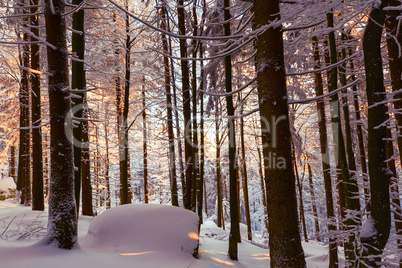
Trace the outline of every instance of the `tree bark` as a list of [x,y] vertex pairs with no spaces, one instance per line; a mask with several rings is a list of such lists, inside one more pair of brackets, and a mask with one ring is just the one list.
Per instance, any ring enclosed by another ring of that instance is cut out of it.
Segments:
[[[185,201],[185,208],[190,210],[194,210],[192,199],[193,171],[193,162],[194,164],[193,154],[191,128],[191,100],[190,95],[189,72],[188,61],[184,58],[187,58],[187,46],[186,39],[180,39],[180,53],[181,61],[182,83],[183,105],[184,127],[185,155],[185,172],[186,176]],[[184,4],[184,0],[178,0],[177,12],[178,14],[178,26],[180,35],[186,35],[185,25]]]
[[[317,101],[317,112],[319,120],[320,148],[322,159],[322,168],[324,181],[328,226],[329,233],[336,231],[336,222],[334,210],[332,187],[332,181],[330,172],[331,168],[330,164],[329,151],[326,122],[325,105],[325,100]],[[329,237],[329,267],[332,268],[338,267],[338,252],[336,240],[332,233]],[[314,74],[315,90],[317,96],[323,96],[323,81],[321,73],[317,72]],[[318,47],[318,39],[315,35],[313,38],[313,47],[315,64],[314,69],[321,69],[319,48]]]
[[[85,43],[84,22],[84,9],[81,8],[72,14],[72,27],[74,31],[72,33],[72,53],[75,54],[72,60],[72,90],[83,91],[86,86],[84,64]],[[82,135],[82,123],[80,120],[83,114],[83,106],[84,92],[76,92],[77,98],[72,98],[72,105],[73,117],[78,118],[74,122],[73,134],[74,144],[74,162],[75,170],[74,174],[75,186],[75,193],[77,212],[79,214],[81,187],[81,169]],[[77,6],[82,4],[83,0],[73,0],[72,4]]]
[[[269,221],[269,242],[271,262],[271,267],[306,267],[299,231],[294,173],[293,172],[290,125],[288,110],[283,44],[282,27],[278,25],[267,29],[257,40],[256,66],[261,123],[264,164],[267,192],[267,206]],[[263,27],[275,21],[280,21],[280,15],[279,0],[255,0],[255,19],[256,29]]]
[[317,207],[315,197],[313,180],[313,176],[311,168],[311,166],[308,162],[307,167],[308,165],[309,183],[310,193],[311,197],[312,207],[314,218],[315,228],[315,232],[317,239],[317,241],[321,241],[320,236],[319,238],[320,229],[319,225]]
[[145,90],[145,86],[143,86],[142,95],[143,109],[142,113],[143,125],[143,162],[144,182],[144,197],[145,203],[149,203],[148,182],[148,162],[147,141],[147,130],[146,111],[146,107]]
[[68,72],[68,56],[66,26],[64,14],[65,12],[65,3],[61,0],[45,0],[46,41],[54,47],[47,46],[48,69],[50,74],[48,78],[49,80],[49,101],[50,123],[51,172],[49,204],[49,212],[48,229],[47,233],[40,243],[45,244],[56,244],[59,248],[68,249],[73,248],[77,241],[77,214],[75,202],[73,148],[71,142],[71,137],[68,133],[72,133],[71,126],[71,121],[65,126],[67,115],[70,111],[70,90]]
[[[229,153],[229,173],[230,207],[231,229],[230,227],[229,246],[228,253],[231,260],[238,260],[238,247],[237,243],[241,241],[239,222],[239,207],[238,184],[236,153],[235,125],[233,100],[232,95],[227,95],[226,99],[228,119],[228,131]],[[230,54],[224,57],[225,67],[225,84],[226,92],[229,93],[232,91],[232,67],[231,56]],[[228,37],[231,35],[230,22],[231,17],[229,8],[230,6],[230,0],[224,0],[224,35]]]
[[[169,58],[166,56],[163,57],[164,63],[165,85],[166,94],[167,116],[168,137],[169,143],[169,163],[170,169],[169,169],[171,200],[173,206],[179,206],[178,199],[177,179],[176,164],[175,147],[174,142],[174,131],[173,120],[172,103],[171,82],[170,77]],[[161,28],[167,31],[166,14],[166,4],[163,0],[161,11]],[[165,55],[169,55],[170,52],[168,46],[167,38],[166,34],[162,34],[162,41],[163,51]]]
[[[32,92],[31,96],[32,102],[32,154],[32,194],[32,210],[44,211],[43,175],[43,157],[42,152],[41,111],[41,102],[40,79],[40,65],[39,44],[32,40],[36,43],[31,44],[31,68],[33,72],[31,76]],[[31,32],[36,36],[39,36],[39,20],[37,15],[30,17]],[[31,0],[30,3],[33,6],[29,9],[31,14],[35,14],[38,9],[38,0]]]
[[381,259],[379,255],[382,253],[389,237],[391,221],[389,188],[392,172],[387,168],[386,159],[386,126],[382,125],[387,119],[387,107],[384,101],[386,97],[384,84],[381,49],[382,26],[385,20],[386,14],[385,10],[382,9],[388,5],[388,0],[382,0],[380,5],[373,6],[363,36],[363,49],[365,65],[366,81],[366,89],[369,109],[368,110],[368,164],[370,179],[371,203],[371,211],[368,219],[363,226],[363,230],[369,228],[373,232],[366,232],[361,234],[361,239],[363,246],[363,256],[368,256],[364,260],[366,264],[372,267],[378,267]]

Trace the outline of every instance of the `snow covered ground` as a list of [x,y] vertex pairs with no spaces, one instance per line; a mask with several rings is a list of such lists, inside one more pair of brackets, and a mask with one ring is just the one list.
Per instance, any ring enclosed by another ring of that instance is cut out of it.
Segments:
[[[239,244],[239,261],[232,261],[227,257],[228,237],[228,229],[222,230],[209,220],[202,225],[199,240],[200,244],[198,260],[192,257],[192,251],[196,244],[197,234],[197,220],[196,215],[183,209],[162,205],[126,205],[111,209],[94,218],[83,216],[79,217],[79,248],[72,250],[61,250],[56,248],[39,246],[34,244],[46,233],[47,212],[31,211],[31,207],[24,207],[9,201],[0,201],[0,253],[1,267],[35,268],[54,267],[60,268],[81,267],[142,267],[162,267],[170,268],[191,267],[195,268],[208,267],[269,267],[269,250],[252,244],[245,240]],[[312,243],[303,243],[308,267],[328,267],[327,247]]]

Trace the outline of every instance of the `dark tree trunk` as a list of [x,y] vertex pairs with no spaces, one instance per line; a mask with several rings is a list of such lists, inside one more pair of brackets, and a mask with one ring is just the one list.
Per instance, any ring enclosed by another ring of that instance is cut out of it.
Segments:
[[[354,104],[355,119],[357,123],[356,126],[358,142],[359,149],[360,161],[362,172],[363,180],[365,185],[364,186],[365,201],[366,207],[366,211],[370,212],[369,193],[369,186],[367,164],[366,159],[366,152],[364,144],[363,129],[363,125],[361,122],[360,105],[359,105],[357,85],[356,84],[352,86],[353,93],[354,91],[354,96],[353,100]],[[355,75],[353,72],[355,68],[354,65],[353,58],[350,63],[350,68],[352,72],[351,77],[353,83],[356,79]],[[349,56],[352,56],[352,49],[349,49]]]
[[49,101],[50,123],[51,173],[50,186],[48,232],[40,243],[45,244],[54,244],[60,248],[67,249],[73,248],[77,241],[77,216],[74,191],[74,172],[73,149],[71,142],[72,137],[68,133],[72,133],[72,129],[65,129],[72,127],[71,122],[67,122],[67,126],[65,126],[68,114],[71,113],[70,108],[70,99],[68,69],[68,56],[66,26],[64,12],[65,14],[65,3],[61,0],[45,0],[46,40],[52,47],[47,46],[48,69],[50,74],[48,78],[49,82]]
[[9,163],[10,167],[9,172],[9,177],[12,177],[15,183],[16,181],[16,164],[15,147],[16,146],[12,145],[10,147],[10,154]]
[[[84,90],[86,86],[84,64],[85,43],[84,22],[84,10],[82,8],[72,14],[72,27],[74,30],[72,33],[72,51],[74,55],[72,62],[72,89],[79,91],[74,94],[78,96],[77,98],[72,98],[72,108],[73,116],[79,120],[75,120],[73,131],[74,144],[74,162],[75,170],[74,174],[75,186],[75,193],[77,212],[79,214],[81,188],[81,173],[82,131],[82,122],[80,122],[83,112],[83,106],[84,92],[78,92]],[[73,0],[72,5],[81,5],[84,0]]]
[[[203,222],[203,201],[205,201],[205,212],[207,216],[207,206],[206,193],[204,175],[205,152],[204,149],[205,142],[204,137],[204,98],[202,91],[199,96],[200,98],[200,161],[198,186],[197,201],[198,199],[197,208],[199,220],[199,227]],[[201,72],[201,76],[200,89],[205,91],[205,75],[203,62],[202,60],[200,64]],[[203,58],[203,47],[200,43],[200,58]],[[205,197],[203,198],[204,193]]]
[[145,90],[145,86],[143,86],[142,94],[143,108],[142,114],[143,124],[143,162],[144,182],[144,193],[145,203],[149,203],[148,182],[148,162],[147,141],[147,130],[146,107]]
[[[295,186],[295,180],[293,172],[290,125],[288,110],[282,30],[282,26],[268,28],[264,33],[260,35],[256,43],[257,47],[256,62],[259,101],[261,121],[263,152],[267,191],[267,203],[269,222],[269,242],[271,262],[271,267],[305,267],[306,265],[300,239]],[[276,20],[280,21],[280,15],[279,0],[255,0],[255,23],[257,29],[265,26]]]
[[[170,73],[169,62],[169,58],[166,56],[163,57],[164,61],[165,85],[166,94],[167,112],[167,125],[168,129],[169,149],[170,180],[171,200],[173,206],[179,206],[178,201],[177,177],[176,166],[176,161],[174,139],[173,112],[172,111],[172,99]],[[161,12],[162,19],[161,24],[161,29],[167,30],[166,17],[166,5],[163,1]],[[164,34],[162,34],[162,44],[165,55],[169,55],[170,52],[168,48],[167,36]]]
[[[229,169],[230,211],[231,225],[229,239],[229,246],[228,253],[231,260],[238,260],[238,247],[237,243],[241,241],[239,222],[239,207],[238,184],[238,175],[236,156],[235,122],[234,117],[234,108],[232,95],[227,95],[226,99],[228,119],[228,132],[229,154]],[[225,67],[225,84],[226,92],[229,93],[232,91],[232,69],[231,54],[224,57]],[[230,6],[230,0],[224,0],[224,36],[231,36],[230,23],[231,16],[229,8]]]
[[[357,211],[356,200],[353,198],[355,194],[348,168],[348,163],[345,148],[345,141],[343,135],[341,123],[340,103],[338,98],[338,94],[333,94],[331,97],[331,108],[332,110],[331,117],[333,136],[333,140],[335,147],[334,154],[336,167],[337,171],[342,171],[338,176],[339,181],[338,185],[340,193],[339,197],[341,206],[343,206],[342,202],[344,202],[345,208],[351,211]],[[348,242],[345,243],[345,254],[347,262],[347,266],[354,266],[356,254],[355,241],[355,235],[353,232],[349,232],[348,238]],[[335,36],[335,31],[333,30],[328,34],[330,54],[330,63],[333,65],[337,63],[337,52]],[[338,72],[336,66],[330,69],[328,76],[328,91],[331,92],[338,88]],[[344,215],[342,215],[342,222],[344,221],[348,230],[352,230],[356,227],[356,223],[353,218],[349,217],[346,219]],[[333,11],[331,10],[327,15],[327,22],[329,29],[334,27]]]
[[309,185],[311,198],[313,214],[314,215],[315,231],[316,236],[318,241],[322,241],[321,240],[319,236],[320,230],[318,218],[317,207],[315,197],[313,180],[313,176],[310,164],[307,164],[308,168],[309,180]]
[[[242,160],[241,158],[242,164],[241,171],[243,179],[243,190],[245,207],[246,217],[247,228],[248,240],[252,241],[252,231],[251,227],[250,210],[249,202],[248,187],[248,183],[247,168],[245,152],[244,128],[244,123],[243,116],[240,120],[240,130],[241,144]],[[243,106],[241,108],[241,112],[239,113],[243,114]]]
[[365,65],[366,81],[366,89],[369,109],[368,110],[368,164],[370,179],[371,203],[371,209],[368,221],[363,225],[363,229],[367,228],[367,223],[373,231],[361,234],[361,240],[363,244],[363,255],[368,257],[364,260],[370,267],[378,267],[381,259],[379,255],[382,253],[389,237],[391,221],[389,187],[392,174],[388,168],[385,161],[387,160],[386,153],[386,126],[382,125],[387,119],[387,107],[384,101],[386,97],[384,85],[381,50],[382,25],[385,23],[386,12],[382,9],[388,5],[388,0],[383,0],[380,5],[372,8],[363,36],[363,48]]
[[[191,100],[190,95],[189,72],[188,61],[184,58],[187,58],[187,44],[185,39],[180,39],[180,50],[181,62],[182,82],[183,104],[184,128],[185,154],[185,162],[186,186],[184,195],[186,196],[184,205],[186,209],[193,210],[192,203],[193,205],[192,198],[193,172],[193,162],[194,164],[193,154],[191,128]],[[177,12],[178,14],[178,26],[180,35],[186,35],[185,25],[184,4],[184,0],[178,0]]]
[[267,211],[266,194],[264,177],[263,168],[263,163],[261,154],[261,150],[258,146],[257,149],[259,160],[259,167],[260,183],[262,195],[262,200],[264,208],[264,221],[266,229],[267,233],[268,232],[269,226]]
[[[30,53],[28,44],[25,43],[29,41],[28,33],[23,33],[23,44],[20,50],[20,65],[24,67],[21,70],[21,80],[19,97],[20,105],[20,144],[19,153],[17,190],[21,191],[21,204],[29,206],[31,201],[31,178],[30,180],[31,172],[30,147],[31,147],[30,132],[30,113],[29,108],[30,102],[28,69],[29,67],[29,55]],[[22,27],[27,27],[29,17],[25,16],[22,22]],[[23,6],[26,4],[21,0],[17,2],[19,6]],[[21,12],[26,15],[29,11],[24,7]]]
[[[195,211],[200,201],[198,191],[201,189],[198,187],[203,185],[199,185],[199,158],[198,135],[197,112],[197,69],[196,65],[197,63],[194,59],[192,62],[192,76],[191,80],[192,94],[192,122],[193,146],[192,150],[193,154],[193,175],[192,198],[192,209]],[[193,24],[194,22],[193,31],[193,36],[198,36],[198,22],[196,8],[197,1],[193,1]],[[195,39],[192,39],[193,58],[197,58],[197,43]],[[201,205],[202,208],[202,202]]]
[[[88,109],[84,109],[83,114],[84,121],[82,123],[82,144],[81,167],[82,189],[82,215],[93,216],[92,193],[92,188],[90,168],[89,135],[89,124],[87,120],[89,117],[88,113]],[[85,96],[84,99],[84,104],[86,107],[85,100]]]
[[[40,65],[39,44],[34,42],[31,46],[31,61],[32,77],[31,75],[32,92],[31,96],[32,100],[32,140],[33,144],[32,149],[32,156],[33,160],[32,167],[32,209],[43,211],[44,209],[43,175],[43,157],[42,152],[41,109],[40,72]],[[39,20],[37,15],[30,17],[31,31],[35,36],[39,36]],[[30,2],[32,6],[30,9],[30,14],[35,14],[39,10],[37,6],[39,2],[38,0],[31,0]]]
[[[129,191],[128,168],[128,128],[127,123],[129,107],[130,84],[131,74],[131,48],[133,40],[131,40],[130,31],[130,25],[129,16],[130,15],[126,14],[126,41],[125,48],[126,52],[125,57],[125,69],[124,104],[122,116],[121,135],[122,157],[120,160],[121,184],[121,204],[127,204],[131,203],[131,198],[129,198]],[[127,0],[126,1],[126,10],[128,10],[128,4]]]
[[108,130],[108,109],[106,106],[105,115],[105,122],[104,126],[105,138],[106,153],[105,166],[105,171],[106,189],[107,193],[106,202],[106,207],[108,210],[111,206],[111,200],[110,181],[110,169],[109,150]]
[[[320,144],[320,148],[322,159],[322,168],[324,181],[325,191],[326,205],[328,225],[328,231],[332,232],[336,231],[336,222],[334,210],[332,187],[332,181],[330,171],[330,164],[329,151],[326,122],[325,105],[324,99],[317,102],[317,110],[319,121]],[[329,238],[329,267],[332,268],[338,267],[338,253],[337,244],[335,238],[331,235]],[[318,38],[314,35],[313,40],[314,59],[315,63],[314,69],[321,69],[320,59],[320,55],[318,45]],[[317,96],[323,96],[323,80],[320,72],[316,72],[314,77],[315,81],[315,90]]]
[[216,100],[215,113],[215,131],[216,153],[216,169],[217,191],[217,225],[218,227],[222,227],[222,217],[223,213],[222,200],[223,199],[222,194],[221,174],[220,157],[221,144],[219,122],[220,124],[219,115],[219,100]]
[[305,242],[308,242],[308,237],[306,225],[305,215],[304,211],[303,198],[303,189],[302,191],[303,185],[299,176],[296,159],[295,150],[293,150],[293,154],[294,170],[296,177],[296,182],[299,195],[298,194],[299,200],[299,210],[301,221],[303,232],[303,234]]

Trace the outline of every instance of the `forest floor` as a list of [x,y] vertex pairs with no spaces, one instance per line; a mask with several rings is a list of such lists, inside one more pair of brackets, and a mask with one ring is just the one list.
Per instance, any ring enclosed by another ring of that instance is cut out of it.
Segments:
[[[0,201],[0,253],[1,267],[35,268],[52,267],[62,268],[79,267],[158,267],[171,268],[190,267],[194,268],[231,267],[269,267],[269,250],[255,244],[267,243],[256,235],[253,244],[245,240],[246,234],[242,225],[243,242],[239,244],[239,261],[232,261],[227,257],[228,239],[229,231],[220,229],[212,221],[207,221],[202,225],[199,240],[199,258],[195,259],[190,254],[197,237],[190,235],[197,231],[195,216],[181,209],[172,210],[170,206],[156,205],[138,205],[122,206],[108,210],[113,212],[103,213],[96,217],[80,216],[78,229],[79,247],[73,250],[63,250],[50,246],[39,246],[34,244],[43,237],[46,232],[47,220],[47,211],[42,212],[32,211],[30,207],[26,207],[13,203],[12,200]],[[308,267],[328,267],[328,248],[315,242],[303,243]],[[161,213],[161,207],[167,212]]]

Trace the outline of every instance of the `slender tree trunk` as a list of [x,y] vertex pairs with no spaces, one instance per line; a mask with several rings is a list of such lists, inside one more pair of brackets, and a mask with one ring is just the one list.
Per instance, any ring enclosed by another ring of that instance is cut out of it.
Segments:
[[16,161],[15,151],[15,147],[16,146],[12,145],[10,147],[10,154],[9,163],[10,167],[9,172],[9,177],[12,177],[15,183],[16,179],[16,166],[15,159]]
[[263,167],[261,152],[261,150],[258,146],[257,149],[257,150],[259,158],[259,165],[260,183],[262,195],[262,199],[264,208],[264,221],[266,229],[267,233],[269,229],[269,222],[268,220],[267,209],[266,194],[264,178]]
[[[203,202],[205,199],[205,212],[207,216],[207,206],[206,193],[204,175],[205,152],[204,149],[205,142],[204,137],[204,102],[203,98],[204,98],[202,91],[199,95],[200,99],[200,161],[198,187],[198,194],[197,201],[198,199],[197,207],[199,219],[199,227],[203,222]],[[204,68],[202,60],[200,64],[201,72],[201,76],[200,89],[205,91],[205,75]],[[200,46],[200,58],[203,58],[203,48],[201,43]],[[205,194],[205,198],[203,198],[204,192]]]
[[71,128],[71,121],[65,126],[67,115],[70,111],[70,98],[68,70],[67,38],[65,18],[65,3],[61,0],[45,0],[46,42],[54,47],[47,46],[48,71],[52,74],[48,76],[49,84],[50,139],[51,171],[49,209],[48,232],[40,243],[45,244],[54,244],[60,248],[67,249],[73,248],[77,241],[77,214],[75,202],[74,187],[74,171],[73,148],[71,141],[71,135],[67,136],[71,129],[66,132],[66,128]]
[[[176,160],[175,153],[173,121],[172,105],[172,101],[171,84],[170,77],[169,58],[166,56],[163,57],[164,61],[165,85],[166,94],[167,110],[167,125],[168,129],[169,149],[169,159],[170,171],[169,169],[170,177],[170,185],[172,205],[175,206],[179,206],[178,202],[177,183]],[[161,12],[162,19],[161,24],[161,29],[167,30],[166,21],[166,4],[167,3],[163,2]],[[164,54],[168,55],[170,52],[168,48],[167,36],[164,34],[162,34],[162,43]]]
[[109,152],[109,148],[108,129],[108,109],[105,105],[105,122],[104,126],[105,140],[106,151],[105,168],[106,192],[107,191],[106,203],[106,207],[107,209],[111,208],[111,200],[110,181],[110,167]]
[[[121,136],[122,140],[121,142],[122,146],[122,158],[120,159],[121,185],[121,204],[127,204],[131,203],[131,199],[129,198],[128,163],[128,128],[127,123],[129,107],[130,84],[131,74],[131,48],[132,42],[130,34],[130,25],[129,16],[130,15],[126,14],[126,18],[125,25],[126,29],[125,60],[125,67],[124,100],[124,104],[122,116],[122,132]],[[126,10],[128,10],[128,0],[126,0]]]
[[368,164],[370,179],[371,203],[371,209],[368,221],[363,225],[363,229],[369,225],[373,232],[365,233],[361,234],[361,240],[363,244],[363,255],[368,257],[364,260],[366,264],[372,267],[378,267],[381,259],[379,255],[381,254],[388,240],[391,224],[389,188],[392,172],[387,168],[386,159],[386,126],[382,125],[387,119],[387,107],[384,101],[386,97],[385,93],[382,63],[381,48],[382,26],[385,22],[386,12],[382,9],[388,5],[388,0],[383,0],[380,5],[373,6],[363,36],[363,47],[366,77],[366,89],[369,109],[368,110]]
[[[200,192],[199,183],[199,158],[198,135],[197,112],[197,71],[196,62],[194,59],[192,62],[192,76],[191,80],[192,94],[192,118],[193,146],[192,150],[193,154],[193,175],[192,198],[192,207],[194,212],[198,206],[199,201],[199,190]],[[198,36],[198,23],[196,7],[197,3],[197,0],[193,0],[193,24],[194,22],[193,31],[193,36]],[[193,54],[193,58],[197,58],[197,43],[194,38],[192,41]],[[202,208],[202,202],[201,205]]]
[[[348,186],[350,193],[349,193],[351,200],[352,206],[356,212],[360,212],[359,189],[357,179],[356,163],[354,155],[352,137],[352,133],[350,123],[349,105],[348,100],[345,94],[342,99],[343,101],[343,111],[345,126],[346,147],[348,163],[348,167],[349,171],[353,174],[350,178]],[[346,86],[347,82],[346,75],[346,62],[345,62],[339,66],[341,86]],[[347,57],[346,52],[346,48],[342,47],[342,59],[345,59]],[[341,38],[342,42],[346,40],[345,34],[342,33]]]
[[216,169],[217,191],[217,225],[218,227],[222,227],[222,222],[223,218],[222,217],[223,213],[222,200],[223,199],[222,194],[221,178],[220,155],[220,146],[221,146],[219,122],[220,122],[219,117],[219,100],[216,100],[215,115],[215,131],[216,153]]
[[[370,212],[369,194],[370,196],[369,189],[368,172],[367,167],[366,156],[366,152],[364,144],[363,129],[363,125],[361,122],[360,105],[359,105],[357,85],[356,84],[351,87],[354,93],[354,101],[353,99],[354,104],[355,118],[357,122],[356,126],[358,141],[360,160],[364,185],[365,202],[366,206],[366,211]],[[353,59],[350,62],[350,68],[352,72],[351,77],[353,83],[356,79],[355,75],[353,72],[355,69]],[[349,56],[353,55],[352,54],[352,49],[349,49]]]
[[[89,124],[87,120],[85,120],[89,118],[89,111],[86,107],[83,112],[82,133],[82,151],[81,160],[82,196],[82,215],[93,216],[92,193],[92,188],[90,168],[90,153],[89,148],[90,150],[89,144],[90,146],[89,139]],[[87,106],[86,102],[86,98],[84,93],[84,107]]]
[[[259,36],[257,43],[256,65],[261,122],[264,163],[267,191],[267,203],[269,222],[269,242],[271,262],[271,267],[305,267],[306,265],[300,239],[294,174],[293,172],[290,125],[287,99],[283,44],[282,27],[278,26],[269,28]],[[280,21],[280,15],[279,0],[255,0],[255,20],[256,28],[264,27],[274,21]],[[274,165],[273,156],[276,161]]]
[[[44,172],[45,178],[45,193],[46,199],[45,203],[47,204],[48,203],[49,193],[49,181],[50,177],[49,166],[49,150],[46,149],[45,152],[45,160],[44,166],[45,164],[45,174]],[[49,148],[49,144],[48,141],[49,137],[46,133],[45,136],[44,140],[45,144],[45,148]]]
[[[239,222],[239,207],[238,184],[236,153],[235,125],[233,100],[232,95],[227,95],[226,97],[228,120],[228,131],[229,153],[229,169],[230,211],[231,224],[229,240],[229,246],[228,253],[231,260],[238,260],[238,247],[237,243],[241,241]],[[231,54],[224,57],[225,67],[225,84],[226,92],[229,93],[232,91],[232,69]],[[231,16],[229,8],[230,6],[230,0],[224,0],[224,22],[224,36],[231,36],[230,23]]]
[[316,236],[318,241],[321,241],[320,236],[319,238],[320,229],[319,225],[317,208],[314,191],[313,176],[310,164],[307,164],[308,168],[309,180],[309,185],[311,198],[313,214],[314,216],[315,230]]
[[[332,181],[330,171],[331,169],[330,164],[328,140],[326,123],[325,104],[324,100],[320,101],[317,101],[317,112],[319,120],[320,145],[320,149],[322,158],[322,166],[324,182],[326,203],[327,216],[328,224],[328,231],[332,233],[336,231],[336,222],[334,210],[332,187]],[[336,240],[332,234],[329,237],[329,267],[332,268],[338,267],[338,252]],[[318,47],[318,39],[315,35],[313,38],[313,44],[314,58],[315,64],[314,69],[321,69],[319,48]],[[323,80],[320,72],[316,72],[314,76],[315,82],[315,89],[317,96],[323,96]]]
[[[25,67],[21,71],[21,78],[20,97],[19,95],[20,103],[20,148],[19,152],[18,175],[18,183],[21,185],[16,189],[22,191],[21,200],[21,204],[24,204],[26,206],[30,206],[31,198],[31,178],[30,180],[31,172],[30,149],[31,145],[30,140],[30,116],[29,107],[30,103],[29,92],[29,80],[28,76],[29,60],[29,45],[25,44],[22,46],[21,61],[21,65]],[[29,41],[27,33],[24,33],[23,38],[24,43]],[[24,18],[23,27],[26,27],[27,19]],[[24,13],[28,12],[24,8]]]
[[[245,207],[246,217],[248,240],[252,241],[252,231],[251,227],[250,210],[249,202],[248,185],[247,167],[246,163],[245,150],[244,129],[244,123],[243,116],[240,120],[240,130],[241,144],[242,160],[241,158],[242,163],[241,172],[242,170],[243,184],[243,190]],[[241,108],[241,114],[243,114],[243,105]]]
[[[32,100],[32,140],[33,144],[32,149],[32,156],[33,160],[32,171],[33,174],[32,179],[32,209],[43,211],[44,209],[43,180],[43,157],[42,152],[41,111],[40,72],[40,65],[39,44],[35,42],[36,43],[31,44],[31,68],[33,72],[31,76],[32,92],[31,96]],[[32,34],[39,36],[39,20],[37,15],[30,17],[31,30]],[[31,0],[30,3],[33,6],[29,9],[31,14],[35,14],[38,9],[38,0]]]
[[[72,27],[74,31],[72,33],[72,53],[75,54],[72,60],[72,89],[79,92],[75,92],[76,98],[72,98],[72,108],[73,116],[78,119],[74,121],[73,135],[74,141],[73,143],[74,147],[74,162],[75,170],[74,174],[75,186],[75,195],[77,211],[77,214],[79,214],[81,188],[81,174],[82,132],[82,124],[79,120],[82,118],[84,93],[79,91],[83,91],[86,86],[84,64],[85,43],[84,22],[84,9],[81,8],[72,14]],[[82,4],[83,0],[73,0],[72,4],[77,6]]]
[[149,203],[148,182],[148,162],[147,141],[147,131],[146,110],[146,105],[145,86],[143,86],[142,94],[143,108],[142,116],[143,120],[143,162],[144,182],[144,197],[145,203]]
[[[194,164],[193,154],[191,128],[191,105],[189,76],[189,72],[188,61],[184,58],[187,58],[187,46],[186,39],[180,39],[180,49],[181,63],[182,81],[183,103],[184,129],[185,153],[185,160],[186,164],[185,169],[186,178],[185,199],[185,205],[184,205],[186,209],[193,210],[192,194],[193,176],[193,162]],[[185,25],[184,2],[183,0],[178,0],[177,12],[178,14],[178,26],[180,35],[186,35]]]
[[[340,104],[338,97],[338,94],[333,94],[331,98],[332,117],[331,115],[334,144],[336,146],[335,153],[335,161],[337,169],[341,171],[338,185],[341,193],[339,198],[345,202],[345,208],[351,211],[355,211],[357,210],[355,198],[354,200],[354,191],[348,168],[348,162],[346,156],[345,143],[342,131],[341,121]],[[353,267],[355,262],[356,253],[355,242],[355,235],[353,232],[349,232],[348,241],[345,245],[345,254],[347,262],[347,267]],[[337,63],[337,52],[335,36],[335,32],[331,31],[328,35],[329,40],[330,58],[330,63],[333,65]],[[337,68],[333,67],[329,72],[328,91],[331,92],[338,88],[338,75]],[[342,221],[345,221],[347,230],[355,229],[356,223],[353,218],[342,216]],[[330,11],[327,15],[327,23],[329,28],[334,28],[333,15],[333,11]],[[342,198],[342,190],[344,195]]]
[[296,159],[295,150],[293,150],[293,151],[294,171],[296,176],[296,182],[298,190],[299,196],[299,207],[301,220],[303,231],[304,238],[305,242],[308,242],[308,237],[306,225],[304,209],[303,200],[303,193],[302,188],[303,186],[299,176]]

